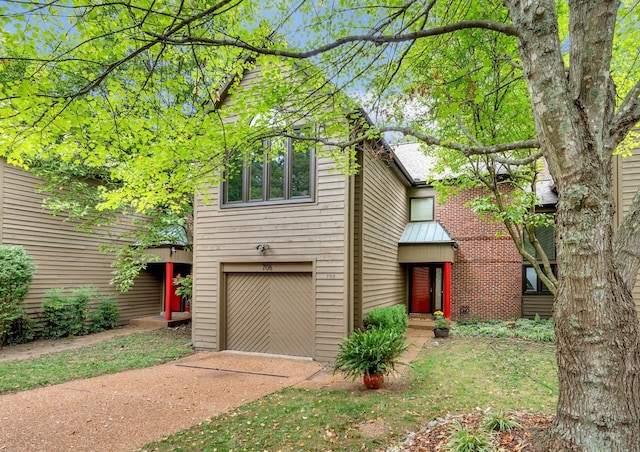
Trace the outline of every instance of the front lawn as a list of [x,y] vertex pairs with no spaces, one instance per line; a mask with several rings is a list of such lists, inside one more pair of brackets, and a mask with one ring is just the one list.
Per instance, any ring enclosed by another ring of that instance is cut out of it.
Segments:
[[76,349],[52,353],[24,360],[15,360],[0,362],[0,393],[29,390],[37,387],[62,383],[76,379],[88,378],[104,374],[109,374],[131,369],[148,367],[184,357],[192,353],[190,330],[181,328],[150,331],[117,338],[96,344]]
[[557,393],[556,367],[553,345],[509,339],[481,338],[452,338],[426,348],[409,371],[406,386],[392,390],[367,391],[317,390],[290,388],[248,404],[147,446],[144,450],[232,451],[369,450],[383,450],[406,437],[407,433],[420,427],[432,419],[453,411],[468,412],[480,407],[498,410],[515,410],[552,413],[555,408]]

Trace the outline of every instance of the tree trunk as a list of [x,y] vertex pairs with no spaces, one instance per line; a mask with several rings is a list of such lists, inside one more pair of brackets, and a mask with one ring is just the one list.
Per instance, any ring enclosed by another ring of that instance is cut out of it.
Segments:
[[558,278],[560,282],[554,308],[559,385],[559,397],[556,418],[540,440],[541,450],[550,451],[582,450],[589,451],[640,451],[640,378],[638,321],[631,292],[622,281],[613,263],[612,234],[613,213],[611,195],[593,187],[602,181],[592,181],[574,189],[590,194],[586,199],[594,199],[593,204],[585,203],[577,204],[564,198],[559,201],[557,219],[559,249]]
[[559,385],[559,395],[556,418],[538,439],[539,449],[546,451],[640,451],[640,336],[638,319],[629,285],[616,267],[613,245],[613,222],[615,207],[612,189],[612,155],[610,129],[615,103],[614,89],[609,72],[617,2],[580,0],[570,2],[571,55],[568,77],[562,54],[554,0],[506,0],[514,25],[518,28],[520,53],[531,99],[538,137],[559,194],[556,222],[558,285],[554,307]]

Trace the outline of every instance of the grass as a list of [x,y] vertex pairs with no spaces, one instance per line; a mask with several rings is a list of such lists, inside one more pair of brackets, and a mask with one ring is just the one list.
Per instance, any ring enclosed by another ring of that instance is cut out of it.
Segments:
[[[483,323],[462,332],[456,331],[457,337],[439,342],[439,346],[428,345],[408,372],[406,384],[379,391],[309,389],[289,388],[250,403],[147,446],[145,450],[173,451],[336,450],[385,450],[390,445],[403,440],[408,432],[419,428],[432,419],[448,412],[467,412],[479,407],[501,412],[511,410],[551,412],[555,409],[557,386],[554,347],[549,343],[493,337],[519,328],[495,323],[490,335],[491,325]],[[20,391],[71,380],[160,364],[192,353],[188,331],[171,329],[136,334],[73,350],[49,354],[23,361],[0,362],[0,392]],[[524,327],[529,339],[544,337],[537,328]]]
[[173,451],[191,451],[318,450],[385,450],[388,445],[403,440],[408,431],[419,428],[430,420],[449,411],[463,412],[490,407],[496,411],[519,410],[551,412],[555,407],[557,388],[554,347],[549,344],[506,339],[458,338],[440,342],[440,346],[427,348],[413,364],[406,386],[394,390],[362,391],[288,388],[148,445],[144,450]]
[[76,349],[52,353],[24,360],[16,360],[0,362],[0,393],[23,391],[42,386],[50,385],[138,368],[148,367],[180,358],[193,353],[190,343],[190,333],[188,329],[165,329],[135,334]]

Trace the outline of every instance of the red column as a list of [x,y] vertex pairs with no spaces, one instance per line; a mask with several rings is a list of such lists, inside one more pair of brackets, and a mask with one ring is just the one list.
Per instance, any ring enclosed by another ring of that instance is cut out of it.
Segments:
[[171,300],[173,288],[173,263],[169,262],[170,263],[166,263],[165,286],[164,309],[165,307],[165,318],[167,321],[171,320]]
[[444,287],[443,294],[444,300],[444,318],[450,318],[451,314],[451,262],[445,262],[443,271]]

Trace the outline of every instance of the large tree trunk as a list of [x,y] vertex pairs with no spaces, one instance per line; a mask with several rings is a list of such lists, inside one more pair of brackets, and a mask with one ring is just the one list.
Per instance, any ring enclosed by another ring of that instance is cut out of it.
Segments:
[[556,324],[559,395],[556,419],[539,439],[540,451],[640,451],[640,383],[639,326],[629,282],[624,280],[615,264],[613,241],[614,198],[612,191],[612,141],[609,136],[615,103],[614,89],[609,68],[617,2],[571,1],[571,63],[567,77],[559,40],[554,0],[506,0],[511,17],[520,34],[519,39],[520,52],[531,98],[537,134],[559,193],[557,209],[558,285],[554,308],[554,317]]
[[[609,185],[603,180],[589,180],[581,184],[574,183],[570,188],[586,195],[580,203],[565,196],[559,200],[557,219],[559,249],[558,278],[560,282],[556,296],[554,317],[556,324],[559,397],[556,418],[541,440],[541,450],[640,451],[640,378],[638,321],[631,293],[620,277],[613,263],[612,234],[612,201],[610,191],[604,193],[600,187]],[[601,179],[607,179],[603,172]]]

